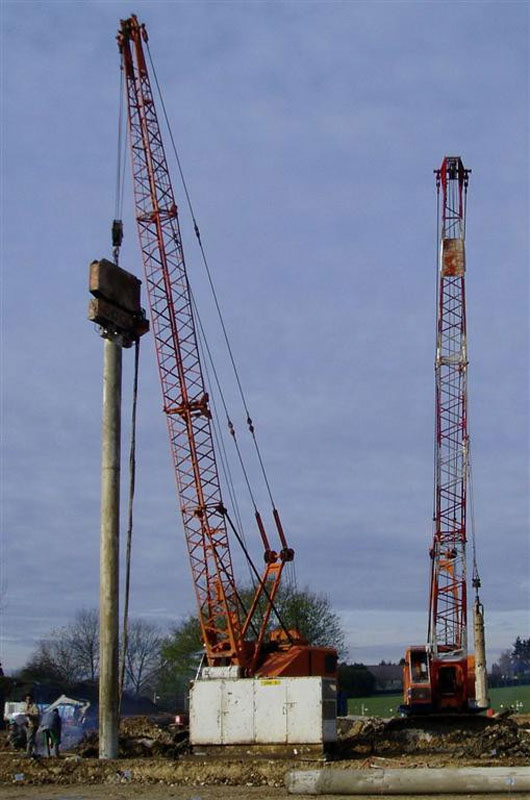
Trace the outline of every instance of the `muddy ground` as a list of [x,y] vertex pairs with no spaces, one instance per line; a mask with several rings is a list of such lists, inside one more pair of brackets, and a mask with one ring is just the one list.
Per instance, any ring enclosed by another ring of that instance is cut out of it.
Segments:
[[[52,800],[112,800],[116,798],[196,800],[284,799],[288,797],[284,787],[284,774],[291,769],[326,768],[326,762],[246,757],[202,760],[190,755],[185,734],[170,727],[164,719],[137,717],[123,720],[120,731],[120,759],[115,761],[100,761],[97,757],[97,734],[89,734],[57,759],[42,757],[31,759],[10,747],[4,734],[0,742],[0,798],[23,800],[37,797]],[[484,766],[527,766],[530,761],[530,716],[504,719],[470,718],[463,720],[423,720],[364,718],[346,718],[339,721],[339,741],[332,760],[327,762],[336,768],[354,769],[365,768]]]

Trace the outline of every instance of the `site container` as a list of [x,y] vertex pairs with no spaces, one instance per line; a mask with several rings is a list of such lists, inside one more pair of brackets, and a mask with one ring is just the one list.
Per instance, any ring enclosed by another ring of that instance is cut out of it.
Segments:
[[336,681],[320,677],[296,677],[292,678],[251,679],[225,678],[199,679],[193,682],[190,692],[190,740],[192,745],[241,745],[322,744],[334,742],[337,738],[336,711]]

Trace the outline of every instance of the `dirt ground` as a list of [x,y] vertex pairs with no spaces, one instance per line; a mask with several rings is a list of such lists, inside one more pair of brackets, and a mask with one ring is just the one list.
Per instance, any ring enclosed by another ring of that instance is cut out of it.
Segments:
[[[84,787],[78,789],[50,787],[0,788],[0,799],[5,800],[55,800],[293,800],[296,796],[288,794],[285,790],[267,788],[245,787],[202,787],[192,790],[181,787],[151,786],[148,790],[135,787],[116,787],[109,790],[98,787]],[[442,800],[506,800],[506,794],[468,795],[445,795],[436,796]],[[320,800],[349,800],[344,795],[319,795]],[[433,795],[415,795],[413,800],[433,800]],[[395,800],[396,796],[378,795],[378,800]],[[529,800],[525,795],[513,795],[519,800]]]
[[505,719],[469,718],[463,720],[424,720],[364,718],[346,718],[339,721],[339,741],[333,759],[327,762],[246,757],[200,760],[190,755],[185,734],[174,730],[164,721],[140,717],[125,719],[120,729],[120,758],[114,761],[97,759],[97,734],[86,736],[57,759],[42,757],[31,759],[11,748],[4,735],[0,740],[0,798],[22,800],[115,800],[119,798],[141,800],[171,798],[178,800],[286,800],[290,797],[284,787],[285,773],[292,769],[338,768],[351,769],[369,768],[479,766],[527,766],[530,761],[530,716]]

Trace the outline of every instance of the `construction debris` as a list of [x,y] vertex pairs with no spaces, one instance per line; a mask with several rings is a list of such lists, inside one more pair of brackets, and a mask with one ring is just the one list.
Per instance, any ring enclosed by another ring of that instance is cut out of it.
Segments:
[[491,718],[480,716],[429,717],[422,718],[394,718],[387,720],[379,718],[344,718],[339,721],[339,733],[338,756],[342,759],[377,756],[401,758],[414,756],[417,760],[435,756],[444,756],[452,762],[471,760],[491,760],[493,764],[506,760],[515,764],[526,761],[530,758],[530,731],[527,727],[518,725],[514,718]]
[[[98,760],[97,732],[88,732],[83,739],[59,758],[27,758],[8,744],[6,731],[1,734],[0,767],[0,785],[89,785],[124,786],[128,784],[203,787],[263,787],[265,796],[271,796],[283,786],[284,776],[290,769],[315,769],[315,762],[244,758],[199,760],[189,755],[187,732],[169,723],[171,718],[140,716],[123,719],[120,727],[119,760]],[[413,719],[345,718],[340,720],[339,742],[332,763],[319,767],[344,770],[461,767],[521,767],[528,764],[530,757],[530,718],[522,717],[492,719],[478,716],[474,717]]]

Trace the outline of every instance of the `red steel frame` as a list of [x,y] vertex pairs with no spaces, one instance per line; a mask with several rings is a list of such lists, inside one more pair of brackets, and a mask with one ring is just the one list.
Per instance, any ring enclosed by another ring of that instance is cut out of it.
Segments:
[[283,564],[274,551],[267,550],[267,563],[247,618],[241,621],[211,428],[209,403],[200,362],[196,331],[175,201],[156,112],[142,42],[148,41],[145,29],[134,15],[121,23],[118,39],[126,82],[129,134],[137,223],[142,254],[163,399],[182,515],[206,654],[210,665],[237,664],[250,669],[255,668],[270,608],[253,644],[244,640],[266,584],[270,606],[277,588]]
[[431,552],[432,563],[428,641],[433,657],[449,654],[465,657],[467,653],[466,538],[466,509],[469,441],[467,423],[467,374],[468,364],[466,330],[465,280],[465,202],[470,170],[465,169],[459,157],[446,157],[436,174],[438,191],[442,187],[436,354],[435,368],[436,406],[434,541]]

